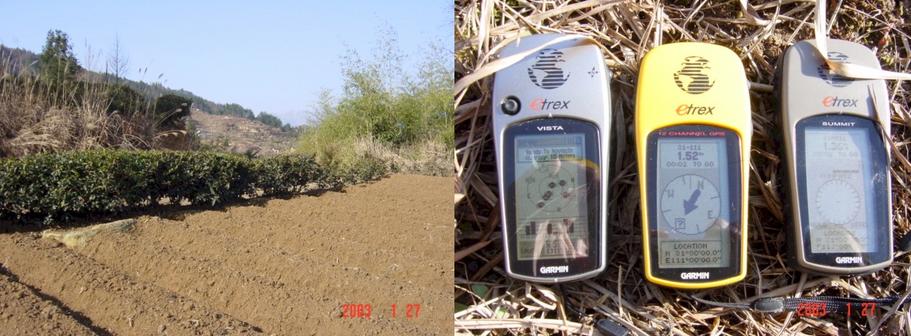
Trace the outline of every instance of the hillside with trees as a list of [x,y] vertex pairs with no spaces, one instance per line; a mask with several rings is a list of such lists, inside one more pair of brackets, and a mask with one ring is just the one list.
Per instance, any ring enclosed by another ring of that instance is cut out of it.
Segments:
[[[293,128],[268,112],[257,113],[236,103],[216,103],[183,89],[172,89],[156,82],[135,81],[124,78],[128,61],[115,44],[114,53],[109,55],[103,72],[96,72],[84,68],[74,54],[69,36],[60,30],[50,30],[40,54],[22,49],[0,46],[0,119],[0,156],[17,156],[33,153],[59,150],[104,147],[147,149],[157,148],[188,149],[195,147],[213,148],[213,143],[195,138],[200,129],[194,127],[205,127],[206,123],[187,124],[187,119],[191,118],[190,107],[201,113],[241,118],[278,130],[259,132],[267,134],[280,134],[293,138]],[[206,132],[218,139],[219,128]],[[285,143],[293,140],[279,139]]]
[[116,44],[114,54],[109,56],[105,72],[96,72],[84,69],[79,63],[72,51],[72,46],[65,32],[54,30],[49,32],[47,44],[40,54],[20,48],[10,48],[0,44],[0,64],[4,67],[4,71],[12,75],[18,75],[22,73],[32,75],[46,75],[53,74],[66,77],[72,80],[78,77],[85,80],[98,81],[115,81],[127,86],[149,99],[153,99],[167,94],[171,94],[187,98],[192,102],[193,106],[204,112],[215,115],[225,115],[241,117],[262,122],[267,125],[290,131],[291,126],[283,122],[276,116],[264,111],[257,113],[237,103],[217,103],[197,95],[188,90],[169,88],[158,82],[133,81],[122,77],[127,65]]

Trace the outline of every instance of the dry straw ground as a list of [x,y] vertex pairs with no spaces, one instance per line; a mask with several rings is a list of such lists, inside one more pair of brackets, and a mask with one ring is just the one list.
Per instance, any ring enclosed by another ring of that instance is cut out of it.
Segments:
[[[456,160],[457,180],[456,187],[455,296],[457,333],[526,334],[589,333],[593,322],[606,317],[625,326],[635,335],[670,334],[864,334],[873,330],[885,334],[911,334],[911,315],[908,307],[883,307],[871,317],[831,315],[818,319],[786,313],[772,315],[712,306],[695,299],[723,302],[748,302],[763,296],[805,296],[828,295],[863,297],[903,296],[911,293],[911,259],[907,253],[897,251],[894,265],[873,274],[851,277],[824,277],[799,273],[785,263],[785,239],[779,153],[778,120],[771,92],[775,63],[785,48],[797,41],[813,37],[814,1],[753,1],[751,10],[771,25],[745,15],[739,1],[706,1],[663,3],[651,0],[633,1],[464,1],[455,1],[455,75],[457,80],[494,60],[498,49],[523,34],[551,32],[578,33],[594,37],[604,48],[605,60],[614,73],[613,90],[614,149],[611,164],[609,268],[598,278],[559,287],[531,284],[506,278],[502,268],[503,256],[496,192],[497,185],[490,127],[490,77],[482,80],[455,94]],[[646,282],[642,275],[638,191],[632,126],[636,78],[640,59],[658,40],[665,42],[702,41],[728,46],[740,56],[751,84],[754,131],[750,176],[749,273],[744,282],[714,290],[686,291],[663,288]],[[874,49],[885,69],[908,72],[911,59],[911,1],[833,1],[828,4],[831,37],[855,41]],[[897,240],[909,232],[911,167],[908,161],[911,139],[910,83],[888,81],[892,112],[894,225]]]

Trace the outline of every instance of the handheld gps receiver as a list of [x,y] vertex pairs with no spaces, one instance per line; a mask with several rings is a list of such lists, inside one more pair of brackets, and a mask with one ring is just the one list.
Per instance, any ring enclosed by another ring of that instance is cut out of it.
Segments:
[[645,277],[651,282],[666,286],[691,289],[725,285],[744,279],[746,271],[748,163],[752,128],[748,83],[739,58],[730,50],[721,46],[703,43],[674,43],[660,46],[647,53],[641,63],[637,91],[635,123],[641,202]]
[[[889,153],[882,138],[890,131],[888,94],[884,80],[854,80],[831,74],[811,41],[801,41],[788,48],[781,60],[776,88],[782,117],[787,188],[789,192],[789,240],[790,258],[796,267],[809,272],[836,274],[864,273],[888,266],[892,260],[891,185],[889,167]],[[879,62],[871,50],[859,44],[842,40],[828,39],[829,58],[879,69]]]
[[506,268],[507,274],[518,279],[541,282],[558,282],[582,279],[594,276],[605,269],[608,131],[610,126],[609,70],[605,66],[600,49],[581,36],[541,48],[556,38],[566,39],[565,35],[545,34],[524,37],[500,51],[500,58],[536,50],[528,56],[495,74],[492,101],[493,135],[496,155]]

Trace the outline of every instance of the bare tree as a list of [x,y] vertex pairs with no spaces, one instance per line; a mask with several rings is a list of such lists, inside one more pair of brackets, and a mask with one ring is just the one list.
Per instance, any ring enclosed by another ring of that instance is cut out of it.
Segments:
[[119,41],[119,36],[115,35],[115,39],[112,51],[109,53],[106,65],[105,73],[113,77],[117,80],[123,79],[125,77],[129,63],[129,59],[127,55],[123,53]]

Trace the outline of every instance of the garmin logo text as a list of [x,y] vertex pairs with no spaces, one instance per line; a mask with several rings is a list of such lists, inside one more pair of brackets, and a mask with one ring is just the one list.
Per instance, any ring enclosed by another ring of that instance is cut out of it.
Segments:
[[823,106],[828,107],[857,107],[857,99],[841,99],[836,96],[826,96],[822,101]]
[[857,123],[855,122],[838,122],[822,121],[822,126],[829,127],[852,127]]
[[710,278],[710,273],[708,272],[683,272],[680,274],[680,278],[684,280],[706,280]]
[[551,126],[537,126],[537,130],[540,131],[562,131],[564,130],[562,126],[558,125],[555,125]]
[[862,257],[856,256],[852,257],[836,257],[834,261],[838,264],[859,264],[863,262],[863,261]]
[[566,273],[570,272],[569,271],[569,266],[567,265],[563,265],[561,266],[542,266],[540,269],[540,273],[543,274]]
[[570,101],[566,100],[567,101],[552,100],[537,98],[530,102],[530,108],[535,111],[556,110],[560,110],[567,109]]
[[676,110],[677,115],[683,116],[684,115],[712,115],[715,108],[714,106],[698,106],[690,104],[682,104],[677,107]]

